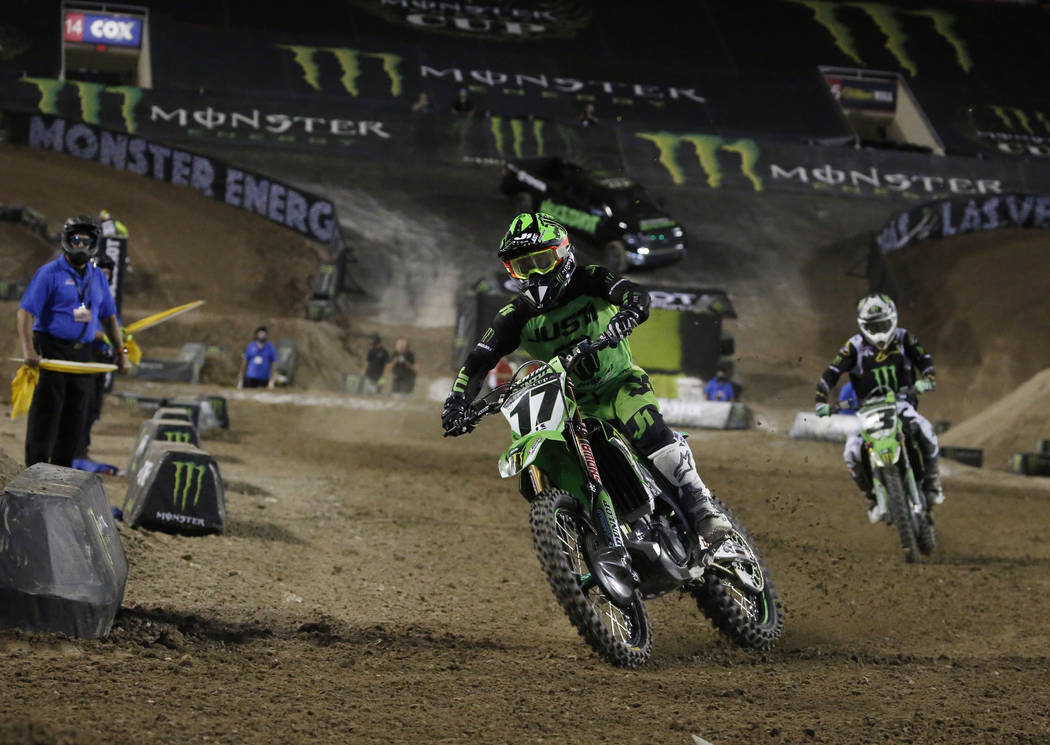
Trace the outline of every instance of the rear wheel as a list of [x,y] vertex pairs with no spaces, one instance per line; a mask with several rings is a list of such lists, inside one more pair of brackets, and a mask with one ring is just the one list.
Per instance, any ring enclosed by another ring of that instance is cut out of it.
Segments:
[[580,634],[600,657],[616,666],[632,668],[645,663],[651,654],[652,633],[643,602],[637,592],[626,608],[615,605],[605,595],[591,573],[584,556],[584,541],[591,532],[582,518],[580,505],[569,493],[553,489],[540,493],[531,505],[530,520],[534,547],[554,595]]
[[715,552],[715,561],[707,570],[705,583],[691,592],[700,611],[711,621],[712,625],[739,647],[767,650],[773,647],[782,634],[784,622],[783,612],[773,584],[752,542],[740,524],[719,501],[721,508],[733,523],[734,529],[730,536]]
[[898,531],[906,562],[913,563],[921,563],[920,548],[918,539],[919,529],[919,520],[924,519],[911,509],[911,502],[907,497],[900,473],[896,467],[882,469],[881,475],[887,494],[887,509]]

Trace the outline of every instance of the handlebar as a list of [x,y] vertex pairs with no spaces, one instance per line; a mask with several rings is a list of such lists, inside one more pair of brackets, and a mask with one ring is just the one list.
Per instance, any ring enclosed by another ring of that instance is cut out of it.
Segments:
[[[913,386],[903,386],[894,391],[883,386],[879,386],[863,400],[857,399],[858,406],[862,406],[875,398],[885,396],[887,392],[893,392],[897,399],[900,400],[913,396],[917,397],[922,394],[918,389]],[[831,414],[841,413],[843,409],[838,400],[829,404]]]
[[[463,433],[471,432],[483,418],[489,414],[499,410],[505,400],[514,382],[510,381],[493,389],[483,398],[467,406],[460,423]],[[589,339],[582,340],[560,358],[567,373],[571,371],[588,355],[617,344],[604,333],[593,340]],[[446,432],[444,436],[449,436],[451,432]]]
[[587,339],[583,340],[576,345],[567,353],[561,356],[562,363],[566,371],[570,373],[587,355],[610,347],[615,346],[616,342],[609,337],[606,333],[602,333],[595,340]]

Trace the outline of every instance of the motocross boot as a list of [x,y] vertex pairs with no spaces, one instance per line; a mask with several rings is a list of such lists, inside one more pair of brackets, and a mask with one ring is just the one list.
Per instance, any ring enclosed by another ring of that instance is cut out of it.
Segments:
[[864,494],[867,500],[867,514],[869,522],[873,524],[878,522],[884,519],[886,515],[885,509],[878,504],[874,494],[874,485],[866,467],[862,464],[848,465],[848,469],[851,475],[858,487]]
[[721,542],[733,528],[730,521],[714,502],[711,493],[699,476],[690,447],[684,440],[676,437],[674,442],[656,451],[649,456],[655,468],[673,485],[679,488],[680,504],[694,531],[710,545],[715,545]]
[[945,499],[940,479],[938,463],[938,459],[935,457],[927,460],[925,464],[925,472],[922,487],[931,505],[939,505],[943,503]]

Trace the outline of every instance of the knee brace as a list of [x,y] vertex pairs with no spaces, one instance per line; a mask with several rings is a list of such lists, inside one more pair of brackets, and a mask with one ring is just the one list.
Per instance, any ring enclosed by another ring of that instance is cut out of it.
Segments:
[[622,422],[622,431],[628,436],[637,452],[647,457],[656,451],[674,442],[674,434],[666,424],[658,408],[652,405],[643,406],[629,421]]

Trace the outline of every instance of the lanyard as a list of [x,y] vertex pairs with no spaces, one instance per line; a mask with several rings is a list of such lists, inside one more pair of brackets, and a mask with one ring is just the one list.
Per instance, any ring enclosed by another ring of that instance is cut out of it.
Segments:
[[[88,297],[88,302],[85,306],[85,298],[88,294],[91,280],[91,267],[89,263],[85,270],[84,277],[84,281],[82,285],[77,280],[77,272],[68,266],[63,267],[73,280],[80,305],[84,306],[90,311],[91,309],[90,297]],[[89,322],[83,321],[83,327],[76,341],[83,342],[83,338],[88,329]]]

